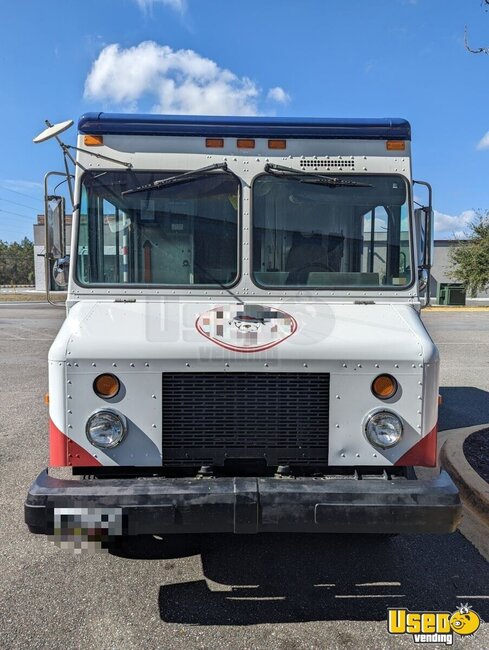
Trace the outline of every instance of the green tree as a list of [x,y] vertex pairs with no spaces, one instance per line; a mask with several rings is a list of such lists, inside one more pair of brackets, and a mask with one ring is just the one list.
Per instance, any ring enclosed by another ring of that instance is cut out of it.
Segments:
[[0,240],[0,284],[11,284],[15,285],[30,284],[34,284],[34,259],[33,244],[28,238],[24,238],[21,242],[8,243],[4,241]]
[[454,279],[463,284],[468,294],[472,297],[476,297],[477,293],[489,289],[489,210],[485,212],[478,211],[475,218],[468,228],[466,241],[460,241],[450,251],[450,258],[454,266],[450,275]]
[[[466,26],[465,28],[465,32],[464,36],[465,48],[470,52],[474,54],[484,54],[489,55],[489,47],[478,47],[474,48],[469,45],[468,38],[468,31]],[[489,0],[481,0],[481,5],[486,8],[484,9],[489,12]]]

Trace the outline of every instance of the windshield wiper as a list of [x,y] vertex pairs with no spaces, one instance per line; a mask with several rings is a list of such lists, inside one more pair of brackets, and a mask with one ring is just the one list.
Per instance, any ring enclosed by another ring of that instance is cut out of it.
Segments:
[[340,178],[328,176],[320,173],[313,173],[295,169],[271,163],[266,163],[264,170],[265,172],[278,177],[294,178],[300,182],[315,184],[323,184],[332,187],[338,187],[342,186],[351,187],[372,187],[372,184],[363,183]]
[[198,177],[207,175],[215,170],[221,170],[234,176],[236,175],[229,170],[226,162],[218,163],[198,169],[182,173],[177,175],[162,179],[131,189],[122,192],[121,195],[124,196],[139,192],[150,191],[165,187],[188,182]]
[[240,298],[230,289],[223,283],[221,282],[210,273],[205,268],[200,265],[194,260],[193,262],[195,267],[203,273],[209,279],[213,281],[236,300],[239,304],[244,305],[244,301]]

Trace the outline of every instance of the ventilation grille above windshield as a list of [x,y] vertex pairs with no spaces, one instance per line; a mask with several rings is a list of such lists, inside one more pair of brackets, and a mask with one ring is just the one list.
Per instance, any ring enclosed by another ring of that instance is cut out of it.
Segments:
[[302,159],[300,162],[302,169],[310,169],[333,170],[353,170],[355,167],[355,163],[354,159],[334,158],[309,158],[307,159]]

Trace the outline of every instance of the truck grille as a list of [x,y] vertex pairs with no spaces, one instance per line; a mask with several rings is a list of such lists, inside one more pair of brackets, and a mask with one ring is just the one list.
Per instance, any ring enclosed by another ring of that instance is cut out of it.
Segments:
[[329,417],[329,373],[280,373],[223,372],[219,373],[163,373],[163,446],[163,465],[190,465],[213,464],[222,466],[225,462],[247,460],[266,462],[270,466],[285,464],[327,464]]

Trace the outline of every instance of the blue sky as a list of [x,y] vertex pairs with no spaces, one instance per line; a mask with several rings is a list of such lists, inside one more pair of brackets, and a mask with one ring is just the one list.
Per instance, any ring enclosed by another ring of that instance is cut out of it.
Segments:
[[[61,168],[61,157],[53,141],[35,146],[31,140],[43,127],[46,117],[54,123],[96,110],[266,114],[298,116],[367,117],[395,116],[409,118],[413,129],[414,176],[430,181],[434,187],[437,235],[443,237],[462,233],[474,209],[489,209],[489,55],[470,55],[464,48],[464,28],[467,24],[471,46],[489,45],[489,16],[479,0],[353,0],[343,3],[326,0],[248,0],[244,2],[225,0],[42,0],[1,3],[0,80],[4,95],[0,107],[3,155],[0,161],[0,239],[10,241],[32,235],[32,223],[42,208],[42,181],[45,171]],[[68,142],[74,143],[75,128],[65,134]]]

